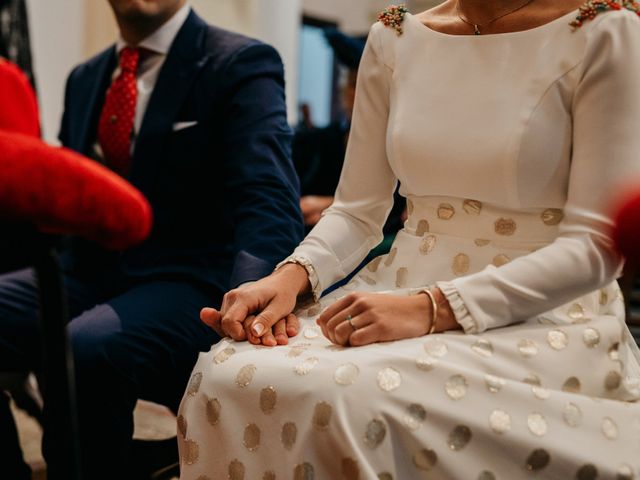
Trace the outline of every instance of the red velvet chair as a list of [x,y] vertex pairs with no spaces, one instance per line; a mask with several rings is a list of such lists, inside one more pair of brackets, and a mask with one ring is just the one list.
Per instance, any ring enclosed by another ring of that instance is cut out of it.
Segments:
[[63,234],[81,235],[108,248],[125,249],[143,241],[150,233],[152,222],[150,206],[144,197],[124,180],[102,166],[66,149],[48,146],[37,138],[39,132],[35,95],[19,71],[7,62],[0,61],[0,181],[0,251],[8,255],[1,267],[6,270],[33,266],[37,275],[40,293],[40,321],[43,343],[42,394],[52,415],[63,419],[67,427],[51,434],[59,440],[55,454],[61,463],[47,472],[50,480],[74,480],[80,478],[80,446],[78,442],[72,358],[66,337],[67,316],[61,276],[54,247],[54,235]]

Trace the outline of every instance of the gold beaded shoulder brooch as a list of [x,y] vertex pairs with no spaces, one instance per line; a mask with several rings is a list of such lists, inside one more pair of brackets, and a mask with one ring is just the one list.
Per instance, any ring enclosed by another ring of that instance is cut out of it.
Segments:
[[636,13],[640,17],[640,3],[635,1],[623,0],[589,0],[579,8],[579,13],[575,20],[570,23],[574,30],[582,26],[585,21],[593,20],[600,13],[612,10],[619,10],[626,9]]
[[403,35],[403,24],[406,13],[408,13],[408,10],[404,4],[399,5],[392,5],[388,7],[378,15],[378,20],[385,26],[391,28],[395,30],[398,36]]

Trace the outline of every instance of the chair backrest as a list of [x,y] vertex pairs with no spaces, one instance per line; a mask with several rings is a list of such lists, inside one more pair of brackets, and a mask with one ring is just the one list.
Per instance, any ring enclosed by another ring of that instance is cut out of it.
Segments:
[[144,196],[124,179],[101,165],[70,150],[50,146],[34,137],[0,130],[0,219],[33,225],[45,233],[79,235],[112,249],[123,250],[141,242],[150,234],[152,223],[152,214],[150,205]]
[[24,134],[36,137],[40,136],[39,116],[36,95],[25,74],[15,65],[4,59],[0,58],[0,129]]

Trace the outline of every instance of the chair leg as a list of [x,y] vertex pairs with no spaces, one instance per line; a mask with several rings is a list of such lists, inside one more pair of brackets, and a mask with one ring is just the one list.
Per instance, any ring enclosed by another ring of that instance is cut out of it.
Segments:
[[48,465],[48,480],[81,480],[79,434],[77,416],[73,361],[66,333],[68,318],[62,277],[56,255],[53,249],[42,250],[35,258],[34,265],[38,279],[40,303],[40,323],[43,346],[43,379],[42,392],[49,419],[56,419],[47,425],[49,435],[56,439],[51,456],[55,460]]

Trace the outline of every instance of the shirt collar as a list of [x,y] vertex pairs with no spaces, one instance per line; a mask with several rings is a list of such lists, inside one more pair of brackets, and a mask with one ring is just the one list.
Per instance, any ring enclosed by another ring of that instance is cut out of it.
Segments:
[[[186,2],[172,17],[153,33],[139,43],[136,47],[146,49],[158,54],[167,55],[179,31],[185,22],[191,10],[189,5]],[[118,53],[127,46],[126,42],[120,37],[117,42],[116,49]]]

